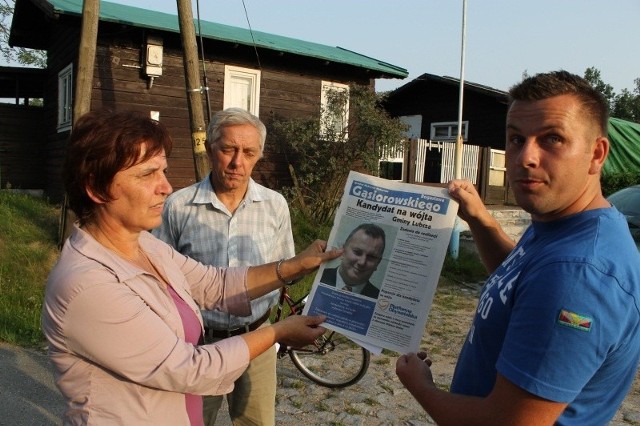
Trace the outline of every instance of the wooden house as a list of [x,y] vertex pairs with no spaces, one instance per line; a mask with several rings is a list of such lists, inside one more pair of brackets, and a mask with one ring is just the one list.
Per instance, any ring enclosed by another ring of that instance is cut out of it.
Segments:
[[43,118],[43,108],[29,105],[29,100],[43,97],[44,92],[45,70],[35,68],[13,67],[0,67],[0,97],[12,102],[0,103],[0,188],[42,189],[43,177],[41,173],[44,168],[45,156],[42,148],[45,134],[41,125]]
[[[410,127],[407,136],[412,140],[410,149],[387,157],[383,164],[386,169],[396,173],[396,178],[415,183],[443,184],[454,177],[454,166],[455,144],[458,133],[459,97],[460,79],[424,74],[389,93],[384,106],[391,116],[398,117]],[[463,141],[462,176],[476,183],[486,204],[502,204],[510,201],[504,171],[505,123],[508,99],[507,93],[493,88],[465,81],[463,95],[462,130]]]
[[[376,78],[405,78],[409,73],[404,69],[349,50],[215,23],[202,21],[195,23],[199,48],[203,81],[202,85],[204,110],[214,112],[234,105],[249,109],[267,123],[271,116],[296,117],[319,116],[324,93],[331,88],[348,91],[349,85],[363,85],[374,88]],[[90,109],[133,109],[146,112],[168,125],[174,140],[174,150],[169,160],[169,180],[176,189],[195,183],[195,175],[178,16],[101,1]],[[73,90],[76,74],[81,24],[82,0],[16,0],[10,36],[10,45],[48,51],[47,67],[45,71],[44,104],[41,122],[37,123],[44,135],[40,145],[44,161],[39,180],[44,185],[45,193],[53,199],[60,198],[63,193],[60,176],[66,140],[72,125]],[[277,189],[290,180],[289,173],[283,162],[271,151],[268,137],[264,158],[253,171],[255,180]]]

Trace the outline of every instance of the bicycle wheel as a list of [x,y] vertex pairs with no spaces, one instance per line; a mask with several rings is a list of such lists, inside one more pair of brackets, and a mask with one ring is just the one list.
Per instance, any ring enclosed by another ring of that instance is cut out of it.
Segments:
[[352,385],[359,381],[367,371],[370,360],[370,355],[369,351],[361,347],[346,337],[334,331],[329,330],[319,338],[311,345],[296,349],[290,349],[289,354],[292,361],[301,373],[316,383],[329,388],[340,388]]

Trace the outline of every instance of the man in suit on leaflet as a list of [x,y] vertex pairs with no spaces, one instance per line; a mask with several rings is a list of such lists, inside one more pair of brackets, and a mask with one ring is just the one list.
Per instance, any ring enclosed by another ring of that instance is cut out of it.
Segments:
[[348,236],[344,244],[344,253],[341,264],[336,268],[325,268],[320,281],[325,284],[333,286],[343,290],[359,294],[376,299],[380,291],[369,279],[380,264],[385,247],[385,231],[377,225],[370,223],[364,223],[354,228]]

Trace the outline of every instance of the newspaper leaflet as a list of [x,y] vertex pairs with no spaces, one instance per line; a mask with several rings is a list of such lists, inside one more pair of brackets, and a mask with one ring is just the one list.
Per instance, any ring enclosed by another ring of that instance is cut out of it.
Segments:
[[351,171],[346,182],[345,188],[328,241],[328,247],[345,247],[345,253],[339,258],[320,266],[303,312],[310,315],[321,314],[328,316],[323,326],[346,336],[375,353],[379,353],[383,348],[401,353],[416,352],[419,347],[455,222],[459,204],[449,196],[445,188],[416,185],[387,180]]

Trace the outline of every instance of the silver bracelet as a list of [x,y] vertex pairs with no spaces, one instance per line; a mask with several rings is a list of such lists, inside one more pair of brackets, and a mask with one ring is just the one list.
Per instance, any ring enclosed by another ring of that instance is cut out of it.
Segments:
[[280,269],[281,265],[284,261],[285,259],[283,258],[279,260],[276,265],[276,273],[279,280],[285,285],[289,285],[293,282],[291,281],[286,281],[283,276]]

